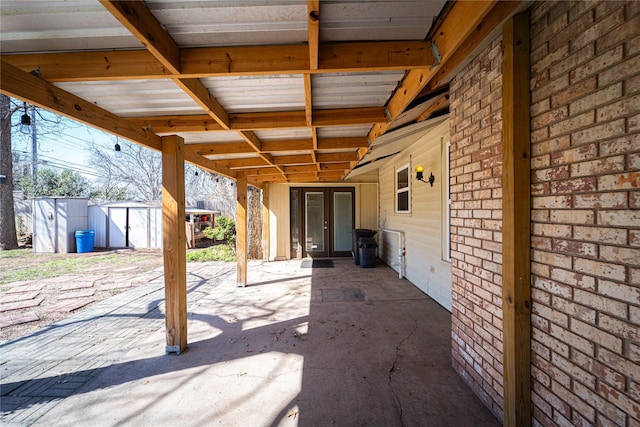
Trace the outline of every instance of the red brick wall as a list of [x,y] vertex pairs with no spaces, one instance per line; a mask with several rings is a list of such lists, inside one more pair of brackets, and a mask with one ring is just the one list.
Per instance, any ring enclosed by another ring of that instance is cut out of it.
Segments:
[[541,425],[603,425],[640,426],[640,209],[640,2],[589,2],[561,1],[535,3],[531,10],[532,166],[532,299],[533,400],[535,423]]
[[461,376],[499,418],[503,416],[501,273],[502,269],[501,129],[502,83],[501,65],[502,57],[500,37],[455,77],[450,86],[451,126],[450,172],[451,208],[452,306],[452,350],[454,367]]

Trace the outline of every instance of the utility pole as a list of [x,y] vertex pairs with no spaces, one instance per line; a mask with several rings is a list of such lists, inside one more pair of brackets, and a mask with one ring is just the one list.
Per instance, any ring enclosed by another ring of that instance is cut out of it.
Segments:
[[38,161],[37,150],[37,142],[36,119],[36,111],[35,107],[32,107],[31,112],[31,127],[32,149],[32,169],[31,167],[32,176],[35,177],[37,172],[37,165]]

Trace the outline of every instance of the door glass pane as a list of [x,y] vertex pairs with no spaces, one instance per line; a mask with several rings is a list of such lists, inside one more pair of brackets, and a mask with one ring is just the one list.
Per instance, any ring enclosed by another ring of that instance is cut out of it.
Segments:
[[305,250],[309,252],[324,251],[325,246],[324,237],[324,192],[305,192]]
[[291,254],[297,257],[298,253],[301,249],[299,239],[300,230],[299,229],[300,220],[299,216],[300,202],[300,191],[296,189],[291,189],[291,207],[290,212],[291,224],[291,228],[292,250],[295,254]]
[[333,240],[333,251],[350,251],[352,244],[352,237],[351,232],[353,227],[352,220],[352,192],[334,192],[333,205],[333,233],[334,231]]

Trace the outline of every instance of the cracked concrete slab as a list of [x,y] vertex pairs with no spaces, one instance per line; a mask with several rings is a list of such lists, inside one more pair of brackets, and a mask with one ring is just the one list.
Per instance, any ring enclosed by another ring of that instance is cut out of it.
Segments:
[[[349,260],[335,260],[333,269],[301,269],[297,262],[250,263],[248,287],[239,289],[235,284],[235,266],[209,262],[199,273],[203,281],[190,283],[188,290],[188,317],[189,349],[179,356],[165,354],[165,331],[161,308],[164,294],[161,284],[150,283],[94,305],[39,336],[2,346],[9,361],[3,366],[11,370],[9,389],[16,391],[2,401],[3,421],[46,426],[88,425],[168,425],[281,426],[355,425],[396,426],[422,425],[497,426],[498,422],[451,368],[451,315],[389,268],[379,265],[374,269],[361,270]],[[327,292],[343,299],[327,303],[311,296]],[[13,363],[16,356],[25,354],[34,359],[32,363]],[[352,298],[356,289],[367,299]]]

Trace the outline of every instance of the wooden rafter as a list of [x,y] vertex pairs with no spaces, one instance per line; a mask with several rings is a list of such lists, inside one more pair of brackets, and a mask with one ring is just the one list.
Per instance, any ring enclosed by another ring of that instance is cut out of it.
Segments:
[[145,129],[134,125],[119,117],[81,98],[55,86],[44,80],[2,61],[1,66],[0,90],[5,94],[17,98],[96,128],[155,150],[161,150],[160,137]]
[[[320,15],[320,0],[308,0],[307,6],[308,36],[309,60],[309,67],[311,71],[318,69],[319,61],[318,55],[319,41]],[[314,119],[313,114],[312,87],[312,77],[310,73],[304,73],[305,111],[306,125],[311,128],[313,148],[311,152],[313,162],[316,163],[317,137],[317,129],[312,127]],[[314,167],[318,169],[319,165]]]
[[115,0],[100,0],[100,3],[128,30],[143,44],[150,53],[166,67],[173,74],[180,74],[180,49],[173,39],[162,27],[143,2],[135,1]]
[[[57,87],[42,79],[21,70],[9,64],[2,62],[1,66],[0,89],[3,93],[26,101],[32,104],[80,122],[155,150],[161,150],[161,138],[149,130],[133,125],[128,121]],[[186,152],[185,159],[189,162],[205,169],[235,179],[235,172],[218,162],[210,160],[200,156],[193,156]]]
[[522,6],[522,2],[501,0],[496,3],[495,5],[482,21],[482,25],[477,25],[464,41],[448,59],[439,66],[436,73],[429,83],[430,89],[435,89],[441,86],[455,71],[463,62],[480,44],[484,40],[510,16]]
[[[320,0],[307,0],[308,44],[221,47],[181,48],[142,1],[99,0],[106,9],[143,44],[146,50],[135,50],[1,55],[4,62],[28,72],[37,69],[41,78],[51,83],[114,80],[171,79],[202,108],[206,114],[191,116],[141,117],[124,119],[129,125],[118,127],[116,132],[125,138],[137,141],[133,136],[140,133],[156,136],[187,132],[236,132],[238,143],[201,143],[184,147],[189,161],[204,163],[226,174],[234,174],[236,168],[268,166],[279,171],[286,180],[286,167],[298,164],[315,164],[317,178],[321,177],[322,168],[321,161],[329,156],[348,165],[344,171],[352,169],[367,151],[370,142],[390,129],[391,124],[423,90],[437,87],[448,79],[476,47],[519,7],[520,1],[456,1],[436,29],[432,29],[433,40],[417,41],[346,42],[320,43]],[[305,110],[249,113],[229,113],[201,82],[199,78],[224,76],[280,75],[300,75],[304,76]],[[312,75],[318,73],[375,72],[384,70],[407,70],[404,78],[385,107],[323,110],[313,110]],[[330,140],[318,138],[317,128],[373,124],[367,138],[335,138]],[[302,144],[295,140],[261,141],[259,131],[288,128],[309,128],[312,136]],[[227,154],[247,155],[243,159],[215,160]],[[427,117],[427,112],[417,120]],[[289,156],[277,156],[288,152]]]
[[[210,93],[200,80],[193,78],[179,78],[181,72],[180,61],[181,53],[180,49],[171,36],[161,25],[142,2],[118,0],[100,0],[104,7],[144,45],[151,54],[174,74],[172,78],[176,84],[201,106],[209,116],[214,119],[224,130],[229,130],[229,119],[226,111]],[[271,154],[262,153],[260,139],[251,131],[239,131],[238,133],[266,162],[271,163]]]
[[447,101],[448,97],[448,95],[444,95],[440,97],[421,114],[420,115],[416,120],[416,122],[421,122],[425,120],[431,116],[439,107]]
[[[435,67],[426,69],[414,69],[409,71],[392,97],[386,105],[392,120],[397,118],[430,81],[441,67],[449,60],[477,26],[481,25],[485,16],[491,11],[497,1],[491,1],[459,1],[454,3],[446,17],[435,32],[432,42],[440,54],[441,62]],[[380,122],[371,129],[368,137],[371,141],[385,133],[389,128],[389,122]],[[361,151],[361,156],[367,151]]]

